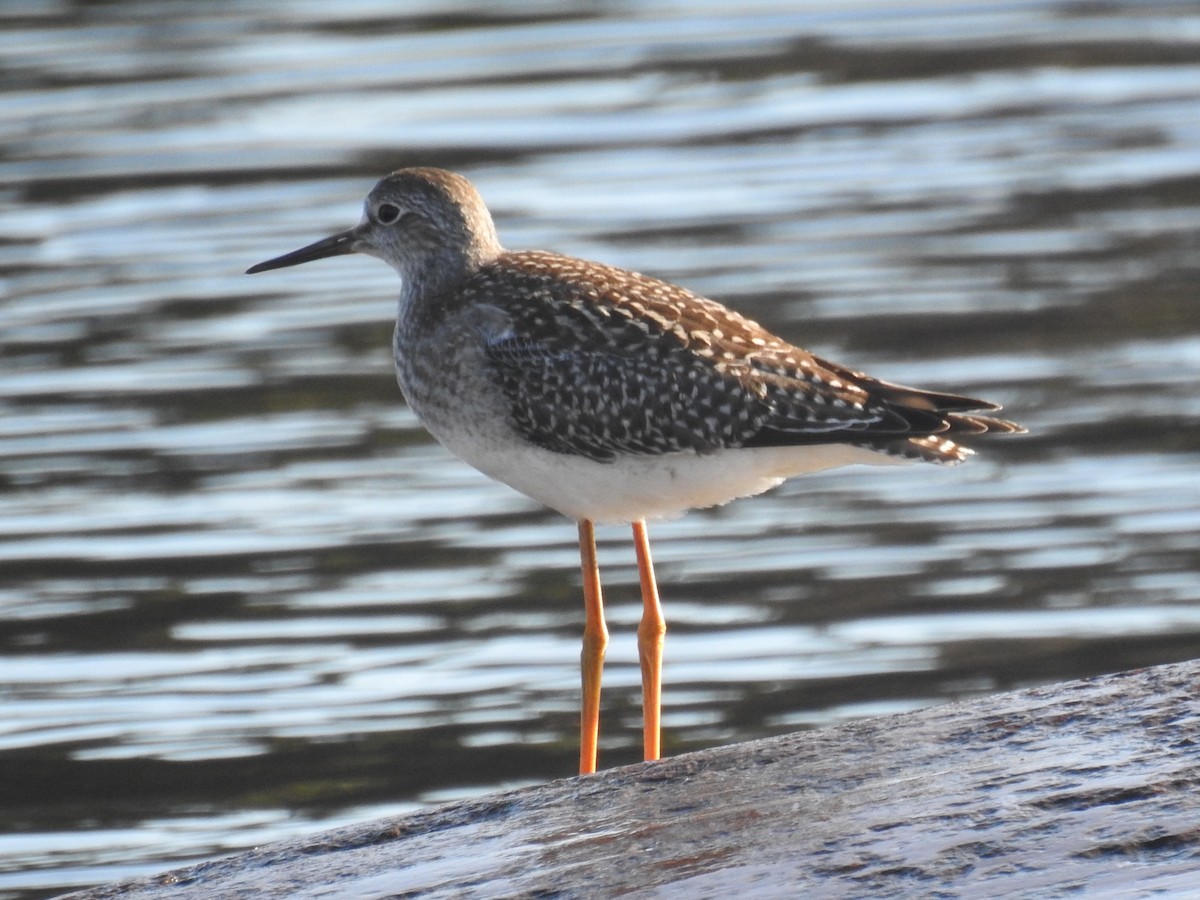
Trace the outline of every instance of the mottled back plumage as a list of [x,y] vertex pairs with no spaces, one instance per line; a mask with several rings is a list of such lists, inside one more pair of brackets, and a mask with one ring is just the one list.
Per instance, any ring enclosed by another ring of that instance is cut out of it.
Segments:
[[787,343],[736,312],[675,285],[617,268],[540,251],[508,252],[477,270],[441,308],[485,306],[496,312],[485,317],[486,358],[509,403],[512,423],[527,440],[547,449],[608,462],[623,454],[708,453],[726,449],[842,442],[932,461],[958,461],[970,452],[949,439],[953,435],[1016,430],[1011,422],[963,413],[997,408],[983,401],[891,385],[828,362]]

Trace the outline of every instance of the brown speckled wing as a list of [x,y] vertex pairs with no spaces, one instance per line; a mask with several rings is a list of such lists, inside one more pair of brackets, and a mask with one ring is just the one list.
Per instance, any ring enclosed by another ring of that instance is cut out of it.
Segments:
[[[953,442],[938,439],[926,446],[892,447],[895,443],[952,430],[949,410],[990,408],[980,401],[889,385],[826,362],[779,339],[746,318],[676,286],[619,269],[542,252],[508,253],[472,277],[463,296],[503,311],[508,326],[486,335],[488,362],[510,405],[510,421],[526,439],[547,449],[607,462],[620,454],[709,453],[726,448],[844,442],[910,455],[957,458]],[[975,424],[992,420],[962,417]]]

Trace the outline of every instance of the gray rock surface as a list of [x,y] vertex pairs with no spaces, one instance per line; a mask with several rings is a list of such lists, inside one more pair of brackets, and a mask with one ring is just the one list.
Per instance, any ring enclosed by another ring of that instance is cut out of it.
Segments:
[[72,900],[157,900],[161,898],[604,897],[633,893],[665,897],[921,897],[1200,896],[1200,662],[1189,662],[1029,690],[681,756],[447,805],[391,820],[345,828],[132,882],[69,894]]

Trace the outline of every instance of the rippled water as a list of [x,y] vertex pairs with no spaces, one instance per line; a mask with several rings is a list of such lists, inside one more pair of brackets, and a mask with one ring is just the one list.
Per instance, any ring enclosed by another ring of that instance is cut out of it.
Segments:
[[[1038,683],[1200,655],[1200,302],[1200,11],[1191,3],[567,3],[457,4],[297,3],[13,3],[4,8],[0,105],[0,279],[0,896],[30,898],[478,791],[571,774],[575,765],[578,641],[582,621],[574,526],[464,467],[431,442],[399,399],[388,353],[395,275],[371,259],[347,258],[250,280],[245,266],[354,223],[364,193],[384,171],[415,162],[465,171],[488,198],[508,247],[549,247],[661,275],[732,303],[790,339],[884,378],[996,399],[1032,430],[1027,438],[979,442],[980,456],[959,469],[841,470],[651,529],[668,619],[664,744],[671,753]],[[612,631],[601,764],[635,761],[639,754],[636,569],[625,529],[599,531]]]

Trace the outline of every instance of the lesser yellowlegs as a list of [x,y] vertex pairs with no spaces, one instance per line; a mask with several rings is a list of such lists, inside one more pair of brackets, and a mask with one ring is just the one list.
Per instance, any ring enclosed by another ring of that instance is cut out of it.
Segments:
[[790,477],[850,463],[959,462],[972,453],[956,440],[962,435],[1023,430],[1012,422],[976,414],[1000,408],[981,400],[888,384],[794,347],[736,312],[678,286],[600,263],[539,251],[505,252],[483,200],[466,178],[440,169],[412,168],[393,172],[371,190],[358,226],[248,269],[253,273],[356,252],[378,257],[395,268],[402,280],[393,347],[399,387],[425,426],[449,450],[488,475],[578,521],[586,617],[582,656],[581,774],[595,771],[602,664],[608,643],[592,523],[632,523],[644,608],[637,638],[642,671],[645,759],[659,758],[661,671],[664,628],[644,521],[760,493]]

